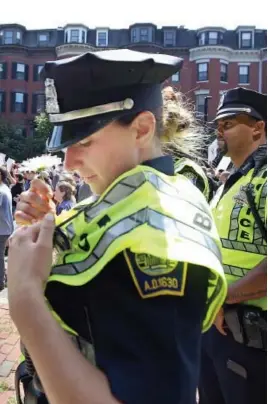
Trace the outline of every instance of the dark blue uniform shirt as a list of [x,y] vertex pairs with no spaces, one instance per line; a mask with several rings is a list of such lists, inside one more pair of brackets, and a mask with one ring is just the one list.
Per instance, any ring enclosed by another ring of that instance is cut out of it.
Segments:
[[[49,283],[45,294],[55,310],[67,324],[78,332],[80,336],[93,343],[95,351],[97,365],[107,376],[114,396],[122,403],[133,404],[195,404],[198,379],[202,322],[205,311],[208,280],[208,271],[193,265],[189,266],[184,297],[162,296],[143,299],[141,298],[131,277],[129,269],[123,254],[118,254],[100,274],[87,284],[81,287],[70,287],[54,282]],[[174,175],[173,160],[166,156],[143,163],[169,175]],[[130,260],[134,266],[135,262],[131,253],[127,251]]]

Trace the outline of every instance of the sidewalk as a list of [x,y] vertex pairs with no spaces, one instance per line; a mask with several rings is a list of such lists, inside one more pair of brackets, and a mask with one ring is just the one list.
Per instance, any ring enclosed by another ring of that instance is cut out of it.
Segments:
[[7,289],[6,289],[0,293],[0,404],[16,404],[14,389],[14,374],[20,353],[19,337],[16,329],[10,318],[9,313],[7,297]]

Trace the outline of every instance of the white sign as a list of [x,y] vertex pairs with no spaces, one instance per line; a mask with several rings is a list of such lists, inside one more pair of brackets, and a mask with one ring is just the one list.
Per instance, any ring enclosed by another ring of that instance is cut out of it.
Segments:
[[12,166],[15,162],[16,161],[10,158],[9,157],[6,164],[7,165],[7,169],[9,172]]
[[5,159],[6,155],[2,153],[0,153],[0,165],[4,165],[5,163]]
[[218,148],[218,143],[216,138],[209,146],[208,149],[208,163],[211,164],[216,157],[217,156]]
[[216,172],[220,171],[218,170],[222,170],[226,171],[231,162],[231,158],[229,157],[224,156],[221,160],[217,167]]

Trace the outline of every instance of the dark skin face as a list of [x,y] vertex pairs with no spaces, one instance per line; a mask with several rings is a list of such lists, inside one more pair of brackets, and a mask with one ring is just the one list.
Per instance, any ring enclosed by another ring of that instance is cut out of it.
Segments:
[[217,139],[220,150],[226,155],[230,157],[236,166],[240,166],[250,154],[254,152],[260,145],[265,143],[265,125],[263,121],[257,121],[250,116],[241,114],[234,117],[231,117],[218,120],[217,124],[218,128]]

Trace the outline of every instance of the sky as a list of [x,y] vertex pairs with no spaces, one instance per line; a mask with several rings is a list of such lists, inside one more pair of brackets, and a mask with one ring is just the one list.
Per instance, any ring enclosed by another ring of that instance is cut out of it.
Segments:
[[62,27],[68,23],[81,23],[93,29],[97,27],[125,28],[136,22],[151,22],[160,27],[168,25],[173,26],[183,26],[190,29],[196,29],[207,26],[218,26],[233,29],[240,25],[252,25],[262,29],[267,29],[267,14],[263,9],[267,7],[266,0],[254,0],[253,3],[245,0],[158,0],[51,0],[33,1],[27,0],[0,0],[0,24],[17,23],[24,25],[27,29],[50,28]]

